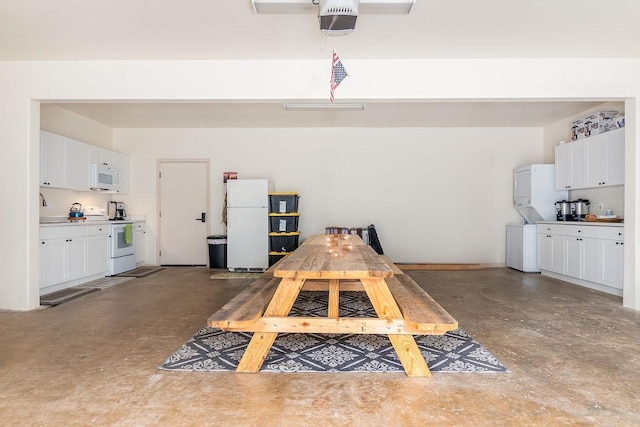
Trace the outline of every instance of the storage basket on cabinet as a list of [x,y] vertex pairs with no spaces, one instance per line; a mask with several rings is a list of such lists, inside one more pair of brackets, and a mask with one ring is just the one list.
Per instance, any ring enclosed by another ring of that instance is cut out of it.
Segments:
[[270,232],[294,232],[298,230],[299,213],[287,213],[283,214],[279,213],[269,213],[270,225]]
[[298,246],[300,232],[279,233],[275,233],[271,232],[273,233],[269,233],[270,245],[271,251],[278,252],[291,252],[295,250]]
[[270,213],[293,213],[297,212],[299,195],[296,193],[269,193]]

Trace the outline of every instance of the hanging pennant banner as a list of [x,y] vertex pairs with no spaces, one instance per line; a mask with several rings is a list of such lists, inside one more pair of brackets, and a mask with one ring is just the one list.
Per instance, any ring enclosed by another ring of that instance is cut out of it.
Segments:
[[344,78],[346,78],[348,75],[336,51],[333,49],[333,54],[331,71],[330,92],[330,101],[334,103],[334,92]]

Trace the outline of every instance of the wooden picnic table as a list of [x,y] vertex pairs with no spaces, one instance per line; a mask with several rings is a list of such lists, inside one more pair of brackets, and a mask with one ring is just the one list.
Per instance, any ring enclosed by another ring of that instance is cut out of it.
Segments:
[[[316,235],[309,238],[291,254],[283,258],[271,269],[208,319],[208,325],[231,331],[254,332],[253,336],[237,368],[236,372],[258,372],[279,332],[345,334],[383,334],[388,336],[408,376],[415,377],[429,377],[431,373],[412,335],[443,334],[458,327],[457,321],[448,313],[408,276],[403,274],[388,258],[379,255],[356,235]],[[303,290],[328,291],[328,317],[308,317],[288,316],[299,293]],[[365,291],[378,317],[339,317],[339,294],[341,290],[356,290]]]

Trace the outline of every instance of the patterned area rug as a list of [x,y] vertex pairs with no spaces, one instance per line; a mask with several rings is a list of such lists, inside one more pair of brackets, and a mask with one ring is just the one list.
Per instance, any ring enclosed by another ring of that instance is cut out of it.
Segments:
[[[405,372],[387,336],[382,335],[342,334],[304,334],[280,333],[262,366],[261,372]],[[251,339],[252,333],[227,332],[205,326],[164,362],[158,369],[186,371],[234,371]],[[490,352],[476,341],[462,327],[442,335],[415,336],[416,341],[432,372],[510,372]],[[327,316],[327,292],[301,292],[291,312],[291,316]],[[340,292],[340,316],[375,316],[375,312],[364,292]]]

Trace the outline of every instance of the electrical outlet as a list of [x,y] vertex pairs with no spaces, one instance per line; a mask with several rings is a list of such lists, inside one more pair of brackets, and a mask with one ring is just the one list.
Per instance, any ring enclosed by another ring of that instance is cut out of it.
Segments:
[[601,203],[599,204],[595,204],[594,206],[600,210],[598,211],[603,211],[603,204]]

